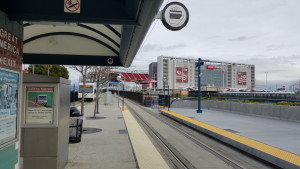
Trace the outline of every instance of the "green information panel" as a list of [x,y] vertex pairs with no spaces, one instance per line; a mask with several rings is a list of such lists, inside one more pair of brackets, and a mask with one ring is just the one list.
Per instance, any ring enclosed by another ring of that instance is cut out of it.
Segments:
[[53,124],[53,120],[54,116],[53,115],[54,111],[53,106],[54,88],[52,87],[27,87],[26,90],[27,95],[26,100],[26,107],[25,124]]

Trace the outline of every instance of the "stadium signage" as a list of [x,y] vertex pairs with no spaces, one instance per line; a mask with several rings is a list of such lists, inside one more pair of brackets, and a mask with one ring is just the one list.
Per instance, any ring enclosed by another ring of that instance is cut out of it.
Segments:
[[237,75],[237,80],[238,78],[237,85],[247,85],[247,73],[245,72],[238,72]]
[[162,19],[161,17],[162,22],[166,28],[172,31],[176,31],[180,30],[186,26],[188,22],[189,18],[189,13],[187,9],[182,3],[176,2],[171,2],[165,6],[162,12]]
[[188,68],[178,67],[176,67],[176,82],[183,83],[188,83]]
[[212,69],[216,68],[212,65],[207,65],[206,69],[207,68],[208,69]]

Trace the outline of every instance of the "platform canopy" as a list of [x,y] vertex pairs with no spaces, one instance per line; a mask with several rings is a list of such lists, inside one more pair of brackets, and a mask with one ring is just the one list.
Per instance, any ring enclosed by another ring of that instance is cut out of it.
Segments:
[[24,27],[23,52],[23,64],[47,64],[70,65],[119,66],[129,67],[130,66],[158,11],[163,1],[164,0],[53,0],[49,1],[45,0],[0,0],[1,5],[0,10],[4,11],[11,20],[19,21],[23,23]]

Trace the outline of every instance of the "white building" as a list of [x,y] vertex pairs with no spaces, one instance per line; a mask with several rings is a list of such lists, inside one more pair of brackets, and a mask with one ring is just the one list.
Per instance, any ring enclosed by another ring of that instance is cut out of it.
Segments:
[[[205,62],[203,66],[201,66],[201,86],[225,88],[250,89],[255,88],[255,66],[246,64],[224,62],[207,60],[201,59]],[[164,84],[169,85],[170,89],[196,88],[198,84],[198,71],[195,65],[198,59],[192,58],[184,58],[165,56],[159,56],[157,59],[157,88],[162,89]]]

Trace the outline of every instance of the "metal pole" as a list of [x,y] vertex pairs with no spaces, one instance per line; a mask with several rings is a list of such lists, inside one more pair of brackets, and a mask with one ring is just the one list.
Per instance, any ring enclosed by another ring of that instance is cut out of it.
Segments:
[[97,110],[99,110],[99,77],[97,80],[97,88],[96,95],[97,93],[97,97],[96,101],[97,99],[97,103],[96,106],[97,104],[97,109],[96,114],[97,114],[101,113]]
[[75,95],[76,97],[75,92],[75,82],[73,85],[73,98],[74,96],[73,106],[75,106]]
[[201,77],[200,79],[201,71],[200,67],[201,65],[201,60],[202,59],[198,58],[198,64],[197,62],[198,72],[198,108],[197,113],[202,113],[201,106]]
[[[163,87],[164,99],[164,107],[166,103],[165,94],[165,81],[163,81]],[[164,80],[165,80],[165,79],[164,78]]]
[[169,112],[170,104],[170,98],[169,87],[169,83],[168,85],[168,98],[167,96],[168,100],[168,110]]
[[122,111],[124,111],[124,100],[125,94],[125,90],[124,87],[125,89],[124,84],[123,82],[123,94],[122,107]]
[[119,81],[118,88],[118,107],[120,107],[119,103],[119,99],[120,91],[119,93],[120,87],[120,83]]
[[264,72],[266,73],[266,91],[268,87],[267,80],[267,76],[268,72]]

